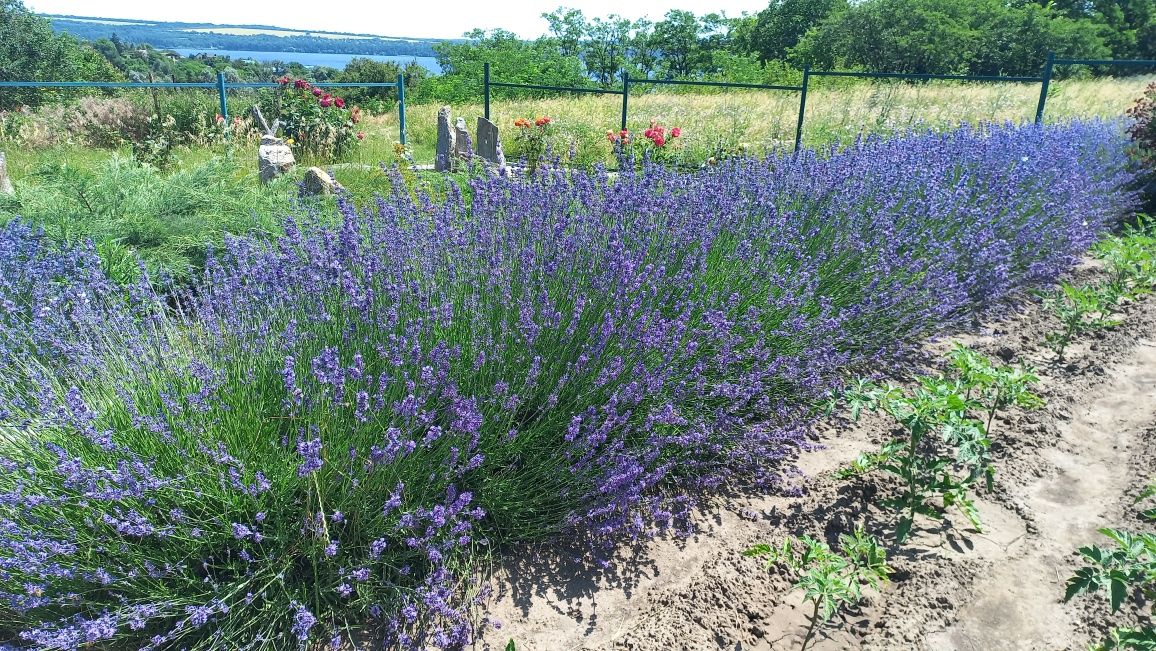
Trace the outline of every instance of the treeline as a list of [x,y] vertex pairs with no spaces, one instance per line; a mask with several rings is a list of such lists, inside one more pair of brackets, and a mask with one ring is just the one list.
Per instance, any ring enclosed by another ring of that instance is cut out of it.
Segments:
[[614,86],[625,72],[634,77],[710,79],[774,83],[796,81],[802,67],[911,73],[1024,76],[1037,75],[1049,50],[1068,58],[1156,59],[1156,11],[1152,0],[773,0],[761,13],[734,18],[716,13],[701,16],[674,9],[657,21],[619,16],[586,17],[581,10],[562,8],[542,15],[550,27],[546,36],[525,42],[506,30],[474,30],[465,43],[441,43],[434,47],[445,75],[432,81],[434,94],[449,99],[476,97],[483,62],[491,62],[494,78],[509,82],[575,86]]
[[51,17],[54,29],[94,42],[101,39],[111,39],[114,35],[125,42],[148,43],[158,48],[216,49],[276,52],[307,52],[347,54],[414,56],[434,56],[433,46],[436,41],[425,39],[339,38],[307,35],[281,36],[269,34],[230,34],[188,30],[221,28],[210,24],[161,22],[144,24],[134,24],[130,22],[100,23],[63,17]]
[[[752,83],[798,83],[803,67],[911,73],[1036,76],[1049,50],[1068,58],[1156,59],[1156,4],[1151,0],[773,0],[761,13],[737,17],[673,10],[657,21],[617,16],[587,17],[580,10],[563,8],[542,15],[549,29],[543,37],[526,41],[503,29],[471,31],[464,40],[437,42],[432,48],[444,73],[433,77],[420,66],[356,59],[342,70],[280,62],[258,62],[208,55],[181,57],[152,41],[140,46],[118,33],[87,44],[68,34],[54,34],[49,20],[29,13],[20,0],[0,0],[0,80],[108,80],[204,82],[223,72],[229,81],[268,81],[285,74],[321,81],[391,82],[403,71],[411,99],[448,102],[477,101],[485,63],[490,63],[495,81],[581,87],[620,86],[623,73],[644,78],[722,80]],[[0,95],[0,110],[68,94],[7,88]],[[394,94],[390,89],[347,92],[347,99],[389,107]],[[1079,70],[1090,75],[1105,71]]]

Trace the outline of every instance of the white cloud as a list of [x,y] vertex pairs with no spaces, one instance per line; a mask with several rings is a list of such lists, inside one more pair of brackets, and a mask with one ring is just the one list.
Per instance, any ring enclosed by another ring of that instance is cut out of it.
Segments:
[[[445,0],[429,2],[365,2],[291,3],[284,0],[196,0],[192,2],[159,2],[152,0],[26,0],[25,5],[36,12],[144,20],[274,25],[279,27],[429,38],[455,38],[474,28],[505,28],[527,39],[541,35],[548,26],[540,15],[555,9],[559,5],[548,3],[483,2],[476,0]],[[744,11],[754,13],[767,6],[767,0],[683,0],[679,2],[626,3],[621,0],[572,0],[560,4],[581,9],[589,18],[615,13],[631,18],[647,17],[658,20],[670,9],[683,9],[699,14],[724,11],[730,16],[737,16]]]

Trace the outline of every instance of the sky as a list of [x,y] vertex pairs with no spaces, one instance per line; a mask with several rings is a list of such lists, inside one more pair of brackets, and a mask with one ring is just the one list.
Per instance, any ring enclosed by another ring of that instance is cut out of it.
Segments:
[[744,12],[755,13],[766,7],[768,0],[690,0],[631,2],[620,0],[553,0],[529,3],[507,0],[420,0],[318,3],[301,0],[197,0],[193,2],[154,0],[25,0],[25,6],[38,13],[45,13],[161,21],[202,22],[221,24],[260,24],[301,30],[335,31],[424,38],[459,38],[465,32],[478,27],[507,29],[524,38],[534,38],[546,32],[547,23],[539,14],[552,11],[560,5],[581,9],[588,18],[616,13],[625,17],[659,19],[670,9],[684,9],[698,14],[725,11],[727,16],[737,16]]

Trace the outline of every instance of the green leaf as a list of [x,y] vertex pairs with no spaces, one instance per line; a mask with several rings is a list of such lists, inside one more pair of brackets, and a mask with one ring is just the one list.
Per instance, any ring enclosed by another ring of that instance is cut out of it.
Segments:
[[1072,577],[1068,579],[1066,589],[1064,600],[1066,603],[1079,594],[1084,593],[1090,593],[1095,591],[1097,587],[1095,579],[1096,575],[1091,568],[1081,568]]
[[909,534],[913,525],[913,519],[905,516],[900,520],[895,533],[896,541],[901,544],[905,541]]
[[506,646],[504,651],[517,651],[515,641],[511,638]]
[[741,553],[745,556],[750,557],[764,556],[772,553],[772,549],[770,545],[763,543],[755,545]]
[[1118,611],[1120,607],[1127,598],[1128,590],[1128,585],[1125,581],[1117,577],[1117,572],[1113,572],[1110,584],[1110,597],[1111,611],[1114,613]]

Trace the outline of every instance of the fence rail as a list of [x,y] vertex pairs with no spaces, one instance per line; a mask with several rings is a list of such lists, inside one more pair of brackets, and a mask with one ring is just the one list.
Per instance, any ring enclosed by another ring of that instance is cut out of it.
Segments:
[[625,70],[622,74],[622,89],[565,87],[497,82],[491,80],[490,62],[484,64],[483,92],[484,96],[484,116],[488,121],[491,116],[491,89],[497,87],[546,90],[558,92],[592,93],[618,95],[622,96],[621,129],[627,129],[630,86],[643,84],[698,86],[796,92],[800,93],[794,148],[797,153],[801,147],[810,77],[869,78],[925,81],[940,80],[1009,83],[1040,83],[1041,90],[1035,116],[1035,124],[1042,124],[1055,65],[1079,65],[1135,67],[1156,66],[1156,60],[1117,60],[1061,59],[1049,52],[1040,76],[1010,76],[929,74],[884,72],[822,71],[811,70],[809,66],[804,68],[800,86],[683,80],[673,80],[631,77]]
[[[227,91],[237,89],[280,88],[281,84],[274,82],[227,82],[223,73],[218,73],[216,82],[92,82],[26,81],[0,81],[0,88],[10,87],[31,88],[97,88],[138,89],[175,89],[188,88],[217,89],[221,116],[228,121]],[[398,95],[399,130],[400,144],[405,145],[407,141],[404,75],[400,74],[395,82],[322,82],[312,83],[313,86],[328,88],[348,88],[352,87],[373,88],[396,88]]]

